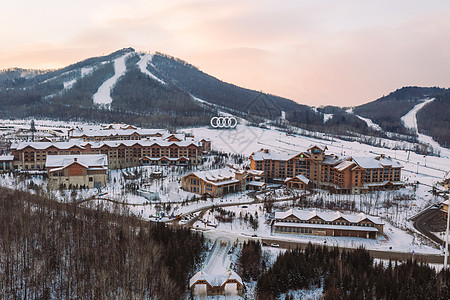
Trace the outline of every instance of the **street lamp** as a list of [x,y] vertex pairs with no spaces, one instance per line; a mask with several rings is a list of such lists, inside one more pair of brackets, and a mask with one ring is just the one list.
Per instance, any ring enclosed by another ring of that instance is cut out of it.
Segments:
[[446,236],[445,251],[444,266],[442,267],[446,268],[448,263],[448,238],[449,232],[450,218],[449,213],[450,197],[450,193],[449,185],[445,185],[444,187],[446,188],[449,195],[447,198],[448,203],[449,202],[447,206],[447,217]]

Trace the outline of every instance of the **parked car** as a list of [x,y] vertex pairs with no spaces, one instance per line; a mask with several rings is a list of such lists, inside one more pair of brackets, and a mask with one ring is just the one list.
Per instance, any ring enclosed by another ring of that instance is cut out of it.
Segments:
[[273,247],[277,247],[278,249],[279,245],[280,244],[273,243],[270,245]]

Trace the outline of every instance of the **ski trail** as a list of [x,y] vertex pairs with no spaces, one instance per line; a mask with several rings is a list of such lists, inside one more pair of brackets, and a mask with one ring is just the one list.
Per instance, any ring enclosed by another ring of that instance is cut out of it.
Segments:
[[373,129],[377,131],[383,131],[381,127],[377,124],[373,122],[370,118],[366,118],[355,114],[354,113],[352,108],[346,110],[346,113],[353,114],[360,119],[365,122],[368,127]]
[[417,135],[419,141],[429,145],[436,150],[438,150],[441,152],[441,156],[450,156],[450,150],[443,147],[438,143],[430,136],[419,133],[417,122],[417,113],[427,104],[433,101],[434,98],[430,99],[427,99],[420,103],[414,106],[408,113],[404,115],[401,119],[405,127],[412,129]]
[[138,65],[142,73],[146,74],[146,75],[162,84],[166,84],[165,82],[157,77],[148,70],[147,67],[150,62],[150,65],[153,58],[153,55],[151,54],[145,54],[140,60],[138,63]]
[[101,85],[98,90],[93,96],[93,103],[108,109],[112,108],[111,107],[111,103],[113,100],[111,97],[111,92],[120,77],[124,75],[126,71],[126,60],[132,53],[127,53],[118,58],[114,60],[114,64],[115,74]]

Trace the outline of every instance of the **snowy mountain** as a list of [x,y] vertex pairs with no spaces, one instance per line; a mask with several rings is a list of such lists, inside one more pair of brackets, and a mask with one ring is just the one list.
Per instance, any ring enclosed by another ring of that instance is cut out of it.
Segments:
[[146,126],[192,126],[209,124],[210,118],[217,115],[219,111],[242,117],[255,124],[270,121],[284,127],[287,120],[290,125],[313,131],[326,132],[331,134],[348,135],[362,134],[366,135],[385,136],[392,132],[415,137],[416,133],[403,125],[400,118],[422,100],[442,93],[446,90],[435,88],[410,88],[402,89],[373,102],[351,109],[330,106],[316,108],[300,104],[292,100],[240,87],[220,80],[203,72],[196,67],[184,61],[158,52],[153,54],[138,52],[131,48],[125,48],[108,55],[90,58],[58,70],[33,70],[11,69],[0,72],[0,117],[38,117],[105,122],[126,122]]

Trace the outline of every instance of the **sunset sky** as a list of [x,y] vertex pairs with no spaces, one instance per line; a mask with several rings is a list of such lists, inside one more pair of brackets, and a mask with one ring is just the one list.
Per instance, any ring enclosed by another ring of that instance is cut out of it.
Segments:
[[132,47],[137,50],[154,52],[158,51],[181,58],[219,79],[245,87],[286,97],[301,103],[318,106],[325,105],[353,106],[374,100],[398,88],[408,85],[450,87],[450,1],[419,1],[309,0],[200,0],[194,1],[168,0],[88,0],[66,1],[40,0],[3,1],[0,12],[0,69],[12,67],[35,68],[59,68],[86,58],[106,54],[125,47]]

